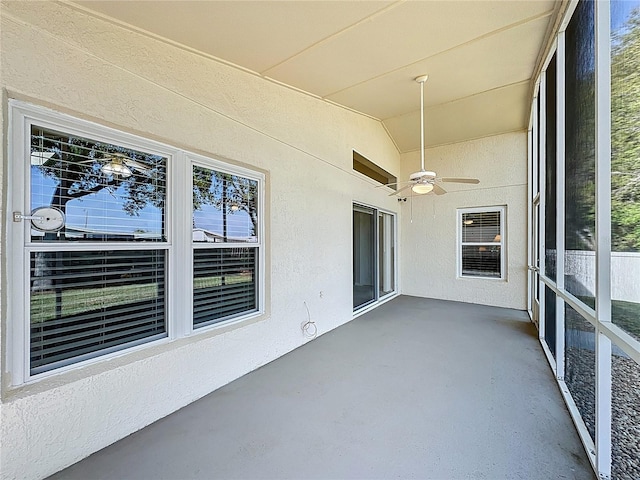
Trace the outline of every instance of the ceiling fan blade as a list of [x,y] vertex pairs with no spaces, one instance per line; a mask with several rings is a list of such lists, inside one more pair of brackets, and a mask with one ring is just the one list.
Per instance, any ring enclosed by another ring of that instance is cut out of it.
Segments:
[[459,183],[476,184],[480,183],[479,179],[469,178],[446,177],[445,177],[444,177],[439,180],[443,182]]
[[448,192],[442,188],[442,187],[434,183],[433,188],[434,186],[433,191],[436,195],[442,195]]
[[388,195],[391,196],[396,195],[403,191],[408,189],[412,187],[413,185],[411,182],[410,184],[405,186],[399,190]]
[[147,165],[141,163],[134,160],[128,158],[123,160],[124,164],[125,164],[130,167],[135,169],[148,176],[151,172],[151,168]]
[[409,181],[402,181],[400,182],[396,182],[384,184],[379,185],[374,188],[378,188],[387,186],[388,187],[396,185],[403,185],[411,182]]

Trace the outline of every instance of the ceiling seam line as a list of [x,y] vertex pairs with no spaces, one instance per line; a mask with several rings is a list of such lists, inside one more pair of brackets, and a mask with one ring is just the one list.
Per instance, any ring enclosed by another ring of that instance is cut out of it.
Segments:
[[355,83],[349,86],[324,95],[321,98],[327,98],[331,96],[336,95],[345,91],[389,75],[425,61],[430,60],[441,55],[447,54],[453,51],[467,46],[493,36],[524,25],[528,23],[553,15],[553,10],[513,23],[501,28],[484,34],[467,41],[425,57],[419,59],[396,68],[389,70],[384,73],[369,78],[360,82]]
[[314,43],[281,61],[259,72],[263,76],[268,75],[268,71],[275,69],[284,64],[294,59],[315,48],[328,42],[333,39],[338,37],[358,26],[365,23],[372,21],[375,17],[383,15],[389,11],[404,3],[409,0],[399,0],[379,10],[336,32]]
[[[515,133],[527,133],[527,127],[503,131],[502,132],[486,134],[462,140],[453,141],[434,144],[425,146],[425,150],[437,148],[469,142],[476,141],[492,137],[497,136],[505,135]],[[400,151],[400,155],[404,155],[409,154],[416,152],[420,152],[420,148],[415,148],[410,150]]]
[[[278,80],[271,77],[265,76],[256,71],[204,52],[175,41],[166,38],[143,29],[100,13],[72,3],[68,0],[57,0],[60,4],[84,14],[91,16],[97,19],[117,26],[131,33],[143,36],[159,42],[164,43],[173,47],[201,57],[228,67],[233,68],[256,77],[277,85],[327,103],[341,108],[344,110],[375,120],[382,123],[381,119],[372,115],[368,114],[313,93]],[[17,23],[29,26],[33,26],[32,25],[13,15],[3,12],[4,17],[13,19]],[[39,28],[40,31],[48,32]],[[400,0],[404,2],[408,0]]]
[[[355,178],[363,179],[359,176],[355,175],[355,171],[350,171],[300,147],[296,146],[269,133],[261,130],[214,108],[196,100],[193,98],[154,81],[142,75],[125,68],[99,56],[92,52],[67,40],[57,36],[39,27],[24,21],[11,15],[4,14],[2,17],[15,24],[34,29],[46,36],[64,44],[77,51],[82,52],[88,56],[110,66],[151,84],[169,93],[177,96],[189,102],[245,128],[255,133],[263,136],[288,147],[302,154],[317,160],[342,172]],[[146,134],[157,135],[147,131]],[[145,136],[145,131],[140,134]],[[169,141],[169,145],[175,143]],[[166,138],[161,135],[160,138]]]
[[278,80],[271,77],[258,75],[258,77],[265,80],[270,82],[300,93],[306,95],[323,102],[339,107],[343,109],[369,118],[379,122],[383,121],[379,118],[369,114],[361,112],[348,106],[340,104],[334,101],[306,91],[297,87],[290,85]]
[[[431,109],[444,106],[465,100],[473,97],[500,90],[520,85],[525,84],[529,85],[530,79],[526,79],[486,90],[469,95],[445,102],[428,106],[424,105],[426,109]],[[417,109],[402,114],[384,118],[382,122],[401,117],[414,114],[417,110]]]
[[137,34],[188,52],[204,58],[257,76],[262,77],[261,73],[230,61],[202,51],[179,42],[149,31],[142,28],[107,15],[74,3],[69,0],[56,0],[62,5],[73,10],[119,27],[132,33]]

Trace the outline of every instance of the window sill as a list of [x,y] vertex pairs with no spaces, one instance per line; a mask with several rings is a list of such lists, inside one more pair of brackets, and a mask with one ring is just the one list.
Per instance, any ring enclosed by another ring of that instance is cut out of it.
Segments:
[[504,277],[497,277],[475,276],[463,276],[459,275],[455,278],[458,280],[485,280],[497,282],[501,281],[506,283],[507,279]]
[[57,388],[92,377],[151,358],[163,355],[177,349],[221,335],[267,319],[268,315],[264,312],[255,312],[249,315],[193,331],[190,335],[176,339],[164,338],[99,357],[40,374],[21,384],[10,385],[11,379],[9,374],[3,375],[2,396],[2,402],[10,402],[40,394],[52,389]]

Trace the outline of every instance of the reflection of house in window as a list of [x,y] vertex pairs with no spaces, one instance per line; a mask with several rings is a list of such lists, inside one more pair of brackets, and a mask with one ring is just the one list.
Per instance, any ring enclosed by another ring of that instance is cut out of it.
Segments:
[[255,236],[247,237],[237,237],[227,236],[225,241],[224,235],[200,228],[195,227],[197,228],[193,228],[193,234],[192,236],[193,242],[220,243],[227,242],[235,242],[254,243],[258,240]]
[[[264,176],[193,154],[190,160],[195,161],[193,181],[176,187],[176,191],[186,192],[193,187],[193,212],[180,210],[178,200],[167,206],[168,160],[185,153],[147,140],[61,116],[18,102],[12,105],[13,129],[25,140],[16,143],[23,149],[15,158],[23,172],[29,198],[20,197],[20,211],[54,210],[61,213],[61,223],[57,229],[44,228],[35,212],[29,229],[24,228],[20,259],[12,273],[17,285],[28,284],[24,303],[19,302],[14,326],[27,341],[18,345],[15,357],[20,359],[16,384],[53,372],[169,337],[169,330],[186,333],[261,312],[260,283],[262,252],[259,201]],[[192,276],[193,284],[180,292],[193,297],[191,313],[185,304],[179,314],[169,315],[167,283],[177,284]],[[192,259],[182,261],[189,236],[187,221],[192,212]],[[174,165],[187,180],[191,165]],[[46,127],[38,125],[40,115],[47,117]],[[172,246],[167,235],[170,225],[174,242]],[[203,166],[210,164],[223,170]]]

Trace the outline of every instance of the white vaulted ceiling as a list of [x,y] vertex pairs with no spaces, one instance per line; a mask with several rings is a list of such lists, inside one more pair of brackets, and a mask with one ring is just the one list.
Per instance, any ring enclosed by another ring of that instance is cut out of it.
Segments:
[[560,7],[560,1],[546,0],[337,1],[163,1],[75,1],[80,7],[241,67],[260,75],[381,120],[402,152],[420,149],[419,86],[413,79],[420,74],[430,74],[425,90],[426,143],[432,145],[526,129],[532,77],[549,30]]

